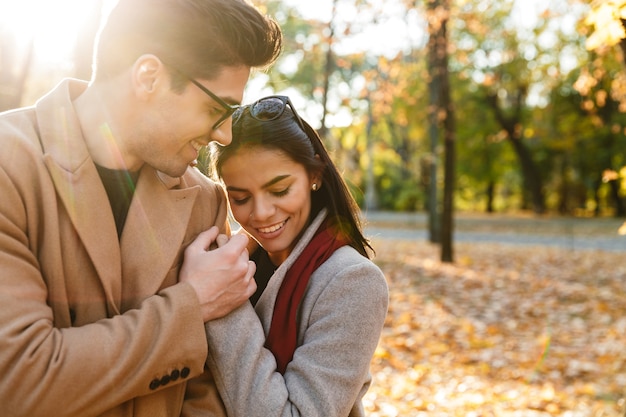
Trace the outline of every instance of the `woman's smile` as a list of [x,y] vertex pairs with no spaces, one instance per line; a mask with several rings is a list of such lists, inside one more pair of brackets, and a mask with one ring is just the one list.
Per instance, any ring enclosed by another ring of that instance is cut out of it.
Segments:
[[257,228],[256,230],[261,234],[271,234],[280,230],[282,230],[286,223],[287,223],[288,219],[285,220],[281,222],[267,227]]

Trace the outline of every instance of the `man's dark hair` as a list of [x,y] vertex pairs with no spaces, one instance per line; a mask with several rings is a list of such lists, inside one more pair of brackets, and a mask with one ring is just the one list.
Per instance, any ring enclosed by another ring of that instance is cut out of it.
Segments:
[[94,56],[94,80],[115,76],[129,67],[143,54],[155,54],[164,64],[173,66],[194,78],[214,79],[223,67],[240,65],[256,68],[266,67],[275,61],[282,49],[282,34],[279,26],[274,20],[264,15],[244,0],[120,0],[108,17],[98,34]]

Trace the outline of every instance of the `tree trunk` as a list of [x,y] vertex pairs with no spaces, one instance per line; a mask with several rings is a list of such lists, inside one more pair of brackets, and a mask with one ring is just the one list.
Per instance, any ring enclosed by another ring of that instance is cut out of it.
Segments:
[[[429,88],[429,117],[432,159],[429,197],[430,215],[429,219],[431,242],[441,242],[441,262],[453,262],[453,247],[452,243],[453,225],[453,198],[455,167],[455,124],[453,107],[450,96],[448,65],[448,45],[446,28],[449,17],[449,0],[429,0],[427,4],[429,26],[428,57],[428,65],[430,77]],[[436,192],[437,187],[436,172],[437,146],[441,128],[443,126],[444,150],[444,189],[441,224],[439,229]]]
[[536,214],[541,214],[545,213],[545,201],[543,193],[543,182],[539,171],[528,148],[524,145],[520,127],[522,123],[521,118],[521,112],[525,95],[525,88],[521,87],[517,94],[515,106],[512,116],[508,117],[504,115],[503,109],[499,106],[497,96],[494,94],[488,95],[487,102],[494,111],[495,117],[501,126],[507,133],[507,139],[512,145],[521,167],[522,174],[524,181],[524,187],[530,196],[533,210]]
[[594,211],[594,216],[598,218],[601,212],[601,203],[600,190],[602,183],[602,181],[598,180],[594,182],[593,192],[595,206]]
[[509,132],[508,139],[512,144],[521,166],[525,187],[530,195],[533,211],[538,214],[542,214],[545,213],[545,205],[542,182],[541,176],[533,159],[528,149],[523,143],[521,138],[514,136],[510,136],[514,133]]
[[367,100],[368,104],[368,119],[366,131],[366,138],[367,144],[366,148],[367,156],[366,181],[365,204],[366,211],[374,211],[378,209],[378,199],[376,191],[373,165],[373,155],[374,157],[373,143],[371,135],[372,128],[374,124],[374,118],[372,109],[373,103],[372,104],[371,94],[368,94]]
[[623,199],[620,195],[620,183],[615,180],[609,182],[610,191],[610,195],[611,195],[614,202],[615,212],[615,217],[626,217],[626,208]]
[[430,78],[428,83],[429,95],[428,117],[429,123],[430,151],[429,165],[430,169],[429,176],[428,202],[429,214],[429,237],[431,243],[439,243],[441,238],[438,211],[437,188],[437,150],[439,141],[440,129],[441,94],[443,73],[442,68],[443,64],[440,44],[442,40],[441,32],[443,25],[443,20],[439,14],[442,9],[441,0],[427,0],[428,29],[429,35],[428,46],[428,71]]
[[454,106],[451,99],[448,66],[448,54],[447,49],[448,43],[446,30],[449,11],[449,0],[442,0],[443,6],[445,10],[446,17],[441,26],[441,39],[438,43],[442,62],[442,78],[441,106],[444,111],[444,183],[444,189],[442,213],[441,234],[441,262],[453,262],[453,224],[455,173],[456,154],[455,147],[455,119]]
[[321,126],[318,132],[322,139],[326,141],[328,134],[328,129],[326,125],[327,107],[328,94],[330,79],[334,66],[333,50],[334,34],[334,21],[336,14],[336,9],[338,0],[333,0],[331,18],[328,25],[329,32],[327,46],[326,58],[324,74],[322,107],[323,111],[321,121]]
[[493,180],[489,180],[488,184],[486,188],[486,195],[487,199],[486,206],[486,213],[492,213],[495,211],[494,206],[495,182]]

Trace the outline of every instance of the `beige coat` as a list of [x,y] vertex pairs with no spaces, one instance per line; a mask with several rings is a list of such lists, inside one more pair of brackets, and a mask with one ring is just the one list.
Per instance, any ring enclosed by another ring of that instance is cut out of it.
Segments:
[[[191,168],[180,178],[171,178],[146,166],[141,172],[120,243],[106,193],[84,142],[71,100],[83,91],[86,83],[66,79],[32,108],[22,109],[0,115],[0,349],[0,415],[4,417],[23,416],[179,416],[185,404],[185,413],[207,416],[207,408],[217,405],[209,386],[187,382],[202,374],[207,352],[203,323],[197,298],[189,284],[176,284],[184,248],[202,231],[215,224],[227,229],[224,191]],[[191,408],[201,404],[206,410],[193,414]],[[198,397],[194,401],[184,402],[185,395]]]

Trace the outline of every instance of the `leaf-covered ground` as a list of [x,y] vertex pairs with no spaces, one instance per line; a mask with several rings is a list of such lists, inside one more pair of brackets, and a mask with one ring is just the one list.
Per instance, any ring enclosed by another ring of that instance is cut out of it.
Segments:
[[387,276],[390,288],[389,312],[378,349],[372,362],[373,384],[364,400],[369,416],[459,416],[468,417],[507,416],[620,417],[624,415],[626,387],[626,259],[623,253],[485,244],[455,244],[455,264],[439,263],[439,247],[425,242],[396,241],[379,238],[373,241],[377,254],[375,259]]

